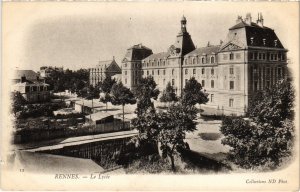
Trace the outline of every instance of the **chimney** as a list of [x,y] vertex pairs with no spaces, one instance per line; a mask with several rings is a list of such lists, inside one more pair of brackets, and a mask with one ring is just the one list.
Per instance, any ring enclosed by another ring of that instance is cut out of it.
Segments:
[[262,27],[263,27],[263,23],[264,19],[263,18],[262,13],[258,13],[258,15],[257,24]]
[[248,13],[247,12],[246,17],[244,20],[246,24],[247,23],[249,25],[251,25],[252,19],[251,15],[252,14]]
[[210,47],[210,42],[208,40],[207,47]]
[[25,73],[22,77],[21,75],[21,83],[23,83],[27,80],[26,79]]
[[243,21],[242,16],[238,16],[237,21],[236,19],[236,24],[237,24]]

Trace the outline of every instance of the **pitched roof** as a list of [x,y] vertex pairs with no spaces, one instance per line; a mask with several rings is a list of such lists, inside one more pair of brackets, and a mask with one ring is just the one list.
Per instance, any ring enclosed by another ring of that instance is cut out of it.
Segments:
[[198,48],[191,52],[185,55],[186,58],[186,56],[201,55],[209,55],[213,53],[217,53],[219,51],[220,47],[220,45],[210,45],[210,46]]
[[139,45],[135,45],[127,49],[127,51],[123,60],[123,62],[134,60],[141,60],[152,54],[152,50],[147,47],[142,45],[143,44],[137,44]]
[[111,65],[114,60],[108,60],[104,61],[99,61],[97,67],[98,68],[106,68],[110,65]]
[[129,49],[144,49],[151,50],[151,49],[145,46],[140,43],[141,44],[134,45],[128,48]]
[[256,27],[260,28],[271,29],[269,28],[264,26],[260,26],[257,24],[253,22],[251,22],[251,24],[246,23],[245,21],[242,21],[238,23],[237,24],[230,28],[228,29],[231,30],[232,30],[245,27],[247,26],[252,27]]
[[14,77],[12,78],[17,79],[21,79],[22,76],[25,76],[27,80],[37,80],[37,77],[42,78],[38,75],[40,74],[38,74],[32,70],[15,70]]
[[[282,44],[277,36],[273,30],[269,28],[253,27],[246,27],[246,31],[247,45],[250,46],[272,47],[280,48],[284,48]],[[277,41],[277,45],[275,47],[275,40]],[[253,38],[253,43],[251,43],[251,38]],[[265,38],[265,42],[264,44],[264,40]]]
[[89,115],[86,116],[86,119],[91,119],[92,121],[96,121],[104,119],[108,117],[112,116],[114,115],[107,112],[96,112],[98,113],[93,113]]
[[162,59],[166,58],[170,55],[169,54],[168,52],[160,52],[162,53],[158,53],[152,54],[144,59],[145,60],[149,60]]

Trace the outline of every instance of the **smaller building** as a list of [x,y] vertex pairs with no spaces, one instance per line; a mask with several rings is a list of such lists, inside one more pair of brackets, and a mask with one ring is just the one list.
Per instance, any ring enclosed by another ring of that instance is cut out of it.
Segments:
[[52,71],[56,71],[63,72],[63,67],[58,67],[46,66],[42,66],[41,68],[40,66],[40,70],[39,72],[41,77],[45,78],[46,77],[50,77],[52,72]]
[[14,83],[12,87],[12,91],[20,92],[27,102],[32,103],[49,101],[50,99],[50,92],[48,89],[49,85],[45,83],[44,84],[44,79],[40,78],[38,74],[31,70],[20,70],[16,71],[15,76],[13,80]]
[[122,120],[119,119],[115,119],[113,114],[106,112],[99,112],[88,115],[84,118],[86,118],[86,122],[88,122],[96,128],[94,129],[98,132],[102,132],[101,133],[118,131],[125,130],[130,128],[130,122],[124,122],[123,124]]
[[116,62],[114,58],[114,56],[112,60],[104,61],[99,61],[98,65],[95,68],[91,68],[90,71],[90,85],[92,85],[94,86],[105,79],[107,76],[111,77],[117,74],[121,74],[122,72],[121,68],[119,66]]
[[93,100],[75,100],[75,102],[74,107],[75,111],[82,113],[83,112],[87,114],[95,113],[96,109],[104,107],[102,106],[104,105],[99,102],[95,102],[95,100],[91,101]]

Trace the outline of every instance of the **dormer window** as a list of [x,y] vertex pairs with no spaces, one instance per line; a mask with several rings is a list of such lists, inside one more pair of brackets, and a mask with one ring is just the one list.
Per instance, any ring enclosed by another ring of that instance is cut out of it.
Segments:
[[264,37],[263,42],[264,46],[266,43],[266,39]]
[[277,47],[277,40],[274,40],[274,46]]
[[195,64],[196,63],[196,59],[194,58],[193,57],[193,62],[191,63]]
[[251,37],[250,39],[251,43],[250,41],[251,45],[254,43],[254,37]]

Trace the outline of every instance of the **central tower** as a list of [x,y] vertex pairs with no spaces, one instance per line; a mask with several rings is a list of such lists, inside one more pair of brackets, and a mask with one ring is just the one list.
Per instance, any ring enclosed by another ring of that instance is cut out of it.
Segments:
[[180,95],[183,88],[182,68],[184,57],[186,54],[196,49],[190,35],[187,31],[186,27],[187,21],[185,17],[186,16],[183,16],[180,22],[181,26],[181,30],[180,31],[176,37],[176,40],[174,44],[170,46],[170,47],[168,51],[170,55],[168,59],[169,65],[171,66],[172,70],[172,82],[174,82],[174,87],[178,95]]

